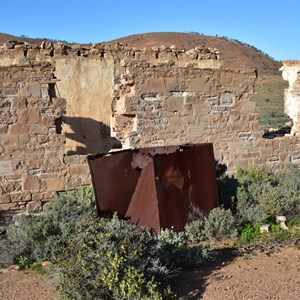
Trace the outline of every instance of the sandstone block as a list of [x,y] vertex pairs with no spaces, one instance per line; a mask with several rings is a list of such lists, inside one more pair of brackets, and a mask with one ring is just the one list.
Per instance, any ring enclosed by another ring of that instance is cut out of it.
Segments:
[[300,155],[292,155],[291,158],[291,162],[294,163],[298,163],[296,164],[300,163]]
[[16,210],[17,208],[16,203],[0,203],[0,211]]
[[209,79],[203,78],[205,77],[201,77],[196,79],[191,79],[190,81],[189,88],[188,90],[192,92],[197,92],[208,93],[210,90],[210,84],[208,80]]
[[235,96],[231,93],[225,92],[227,93],[221,93],[220,96],[220,104],[222,105],[229,106],[233,106],[235,103]]
[[193,137],[196,136],[200,136],[203,131],[203,126],[199,125],[201,126],[195,125],[191,125],[193,126],[189,126],[188,129],[188,135]]
[[290,148],[290,146],[291,144],[289,139],[283,138],[285,139],[280,139],[280,146],[279,146],[281,151],[289,150]]
[[35,135],[39,135],[39,134],[43,135],[47,135],[48,133],[48,128],[49,127],[36,124],[32,124],[34,125],[29,126],[29,133]]
[[256,105],[254,101],[246,101],[242,102],[240,107],[241,113],[251,113],[256,111]]
[[34,201],[36,202],[31,202],[27,203],[26,207],[26,211],[29,212],[38,212],[42,210],[42,202],[40,201]]
[[41,95],[41,90],[40,83],[36,82],[31,82],[29,83],[28,84],[28,91],[29,91],[31,96],[36,97],[40,97]]
[[30,97],[31,95],[31,93],[29,91],[28,86],[24,85],[26,84],[21,84],[19,91],[19,95],[22,97]]
[[89,168],[87,164],[81,164],[79,165],[71,165],[70,168],[70,172],[71,176],[77,175],[82,176],[88,176],[90,173]]
[[14,169],[13,168],[13,164],[12,160],[3,160],[1,161],[0,162],[0,175],[7,175],[13,173]]
[[27,106],[27,101],[26,97],[15,97],[12,101],[12,108],[26,108]]
[[35,124],[39,122],[40,120],[40,111],[38,109],[30,108],[32,109],[28,109],[28,122],[31,124]]
[[52,98],[52,101],[55,106],[56,107],[65,109],[67,105],[67,103],[66,99],[62,98]]
[[231,72],[221,72],[220,75],[220,84],[223,85],[230,84],[232,80],[233,76]]
[[4,195],[0,195],[0,204],[5,203],[10,203],[10,195],[6,194]]
[[23,124],[13,124],[9,126],[9,134],[16,135],[27,135],[28,133],[28,126]]
[[8,131],[8,125],[6,124],[0,124],[0,134],[6,134]]
[[272,157],[268,157],[266,160],[266,162],[272,164],[279,163],[280,162],[280,158],[276,156],[270,156]]
[[169,91],[179,91],[180,89],[179,84],[179,80],[175,78],[166,78],[165,81],[166,90]]
[[40,179],[36,176],[29,176],[25,178],[23,184],[23,189],[26,190],[30,190],[28,191],[35,190],[40,190],[41,188],[41,184]]
[[49,179],[45,179],[46,185],[47,192],[48,191],[60,191],[64,190],[65,182],[63,178],[47,178]]
[[166,100],[167,104],[167,109],[169,112],[173,112],[177,111],[178,112],[182,110],[184,106],[185,98],[181,96],[173,95]]
[[166,91],[166,87],[165,87],[163,78],[152,78],[149,83],[150,87],[150,91],[153,92],[164,92]]

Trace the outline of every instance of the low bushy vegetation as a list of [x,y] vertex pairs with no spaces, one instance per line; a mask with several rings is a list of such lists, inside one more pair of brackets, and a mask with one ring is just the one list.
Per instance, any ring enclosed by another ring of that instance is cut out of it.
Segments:
[[[0,262],[3,267],[16,262],[21,268],[27,268],[32,265],[36,266],[47,259],[56,265],[61,277],[60,294],[63,299],[176,299],[168,287],[168,278],[175,276],[186,267],[206,263],[212,259],[212,250],[210,244],[230,239],[243,243],[248,243],[267,236],[272,240],[287,239],[299,235],[300,219],[300,169],[294,166],[285,171],[273,173],[265,169],[238,169],[235,176],[226,176],[226,167],[219,165],[217,170],[221,207],[215,208],[208,214],[192,205],[188,221],[183,232],[176,233],[171,229],[164,229],[157,236],[147,230],[120,219],[115,215],[111,218],[97,218],[93,192],[89,187],[61,193],[39,214],[23,214],[18,216],[15,224],[10,227],[0,241]],[[289,226],[298,228],[296,235],[291,231],[283,229],[276,221],[277,215],[283,215],[287,218]],[[261,233],[261,224],[269,224],[270,234]]]
[[20,257],[26,258],[29,263],[39,260],[49,260],[55,262],[61,255],[64,248],[68,242],[71,236],[76,235],[78,224],[87,222],[95,217],[95,205],[93,193],[92,189],[81,188],[75,191],[69,191],[60,194],[49,204],[45,208],[44,212],[39,214],[21,214],[17,216],[15,225],[10,227],[7,232],[5,237],[0,242],[0,263],[5,266],[17,262]]
[[61,277],[60,292],[62,299],[173,299],[174,295],[168,288],[167,279],[178,274],[180,268],[190,265],[196,265],[208,261],[211,257],[211,251],[208,245],[189,246],[186,233],[176,233],[171,229],[165,229],[157,236],[145,229],[131,224],[127,221],[119,219],[116,214],[111,218],[100,218],[96,216],[95,203],[92,190],[88,188],[82,188],[75,191],[70,191],[60,194],[39,214],[22,214],[17,217],[16,223],[7,230],[6,236],[0,240],[0,260],[2,267],[15,263],[22,268],[27,268],[35,262],[49,260],[57,265]]

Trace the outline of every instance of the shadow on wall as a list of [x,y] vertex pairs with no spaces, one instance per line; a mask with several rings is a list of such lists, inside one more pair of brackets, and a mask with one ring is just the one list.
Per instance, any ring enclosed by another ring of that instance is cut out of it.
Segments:
[[121,148],[122,146],[119,140],[115,138],[111,137],[111,132],[110,127],[102,123],[91,118],[63,116],[61,119],[56,121],[57,132],[61,132],[65,129],[63,124],[67,124],[64,134],[67,140],[66,143],[66,155],[75,155],[100,154],[107,153],[109,150],[114,149]]

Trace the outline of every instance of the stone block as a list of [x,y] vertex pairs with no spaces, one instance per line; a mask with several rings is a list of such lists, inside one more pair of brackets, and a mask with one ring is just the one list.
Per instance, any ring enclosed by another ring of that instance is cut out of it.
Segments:
[[27,176],[24,180],[23,185],[23,189],[26,190],[40,190],[41,188],[41,183],[40,179],[36,176]]
[[52,98],[52,101],[55,106],[56,107],[65,109],[67,105],[67,103],[66,99],[62,98]]
[[280,162],[280,158],[276,156],[270,156],[272,157],[267,157],[266,162],[270,164],[275,164]]
[[265,147],[261,146],[259,150],[259,152],[262,157],[266,157],[274,155],[273,154],[273,147]]
[[28,109],[28,122],[31,124],[35,124],[39,123],[40,119],[40,111],[38,109],[30,108],[32,109]]
[[17,112],[18,120],[18,124],[28,124],[28,110],[26,109],[18,109]]
[[47,178],[49,179],[45,179],[46,185],[46,187],[47,191],[51,192],[52,191],[60,191],[64,190],[66,184],[63,178]]
[[0,195],[0,204],[6,203],[10,203],[10,195],[6,194],[4,195]]
[[17,209],[17,207],[16,203],[0,203],[0,211],[4,211],[15,210]]
[[232,72],[221,72],[220,75],[220,84],[222,85],[226,85],[231,83],[233,77]]
[[86,156],[84,155],[65,155],[63,158],[63,160],[64,164],[69,165],[75,164],[79,164],[86,163]]
[[0,134],[0,144],[3,148],[5,153],[10,154],[15,150],[19,148],[18,137],[17,135],[14,135]]
[[187,89],[191,92],[199,92],[204,93],[204,94],[209,92],[210,90],[210,85],[209,80],[203,77],[201,77],[196,79],[192,79],[190,80],[189,89]]
[[0,124],[0,134],[6,134],[8,131],[8,125],[6,124]]
[[234,106],[235,102],[235,97],[232,93],[226,92],[225,93],[221,93],[220,96],[220,103],[221,105],[230,106]]
[[185,100],[185,98],[181,96],[173,95],[166,100],[167,104],[167,109],[169,112],[173,112],[177,111],[178,112],[182,111],[184,106]]
[[28,128],[28,126],[24,124],[13,124],[9,126],[9,134],[16,135],[27,135],[29,131]]
[[291,144],[289,139],[285,138],[284,139],[280,139],[280,145],[279,147],[281,151],[285,151],[290,149]]
[[42,210],[42,202],[40,201],[33,201],[35,202],[31,202],[27,203],[26,207],[26,211],[29,212],[38,212]]
[[31,96],[36,97],[40,97],[41,95],[41,90],[40,83],[38,82],[31,82],[29,83],[28,84],[28,91],[29,91]]
[[12,160],[3,160],[1,161],[0,162],[0,175],[7,175],[12,174],[14,170],[13,168],[13,164]]
[[170,91],[168,92],[175,91],[179,91],[180,89],[179,83],[178,79],[174,78],[166,78],[165,81],[166,91]]
[[38,124],[34,124],[30,126],[29,125],[29,130],[30,134],[37,135],[48,135],[48,128],[47,126],[43,126]]
[[197,102],[197,103],[192,104],[192,108],[193,116],[200,115],[200,116],[209,114],[211,111],[211,105],[209,103],[205,102],[206,103],[201,102]]
[[78,164],[76,165],[71,165],[70,168],[70,172],[71,176],[77,175],[82,176],[88,176],[90,173],[89,168],[87,164]]
[[166,90],[165,84],[164,83],[164,79],[162,78],[151,78],[149,82],[150,90],[152,92],[165,92]]
[[26,108],[27,106],[27,101],[26,97],[15,97],[12,101],[12,108],[18,108],[16,109]]
[[240,104],[240,109],[241,113],[249,113],[256,112],[256,105],[254,101],[245,101]]
[[200,136],[203,132],[203,128],[204,130],[203,126],[199,125],[201,126],[197,125],[192,125],[188,127],[188,135],[193,137],[198,136]]
[[22,83],[19,89],[19,95],[22,97],[30,97],[31,95],[30,90],[29,92],[28,86],[23,83]]

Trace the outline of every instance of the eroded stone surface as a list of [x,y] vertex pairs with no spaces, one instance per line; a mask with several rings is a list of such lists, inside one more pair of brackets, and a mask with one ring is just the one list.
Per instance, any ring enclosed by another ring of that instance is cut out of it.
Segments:
[[[196,49],[188,51],[178,50],[174,47],[155,47],[141,50],[118,44],[114,45],[98,44],[87,47],[57,43],[43,42],[40,46],[11,42],[0,48],[0,211],[40,210],[55,194],[66,186],[73,187],[90,184],[91,180],[84,154],[99,152],[104,153],[113,148],[164,146],[192,143],[213,142],[215,159],[227,165],[232,172],[236,166],[245,167],[266,165],[273,169],[281,168],[291,162],[300,165],[300,145],[298,136],[286,136],[281,138],[262,139],[263,131],[258,124],[259,117],[255,104],[251,99],[256,77],[256,72],[242,72],[223,69],[217,49]],[[289,93],[295,98],[289,108],[297,108],[295,97],[299,89],[294,62],[291,66],[293,87]],[[297,135],[297,111],[294,117],[294,131]]]
[[289,88],[285,90],[285,113],[292,118],[293,122],[291,133],[293,135],[300,135],[300,61],[283,61],[283,67],[281,68],[282,72],[283,79],[289,82]]

